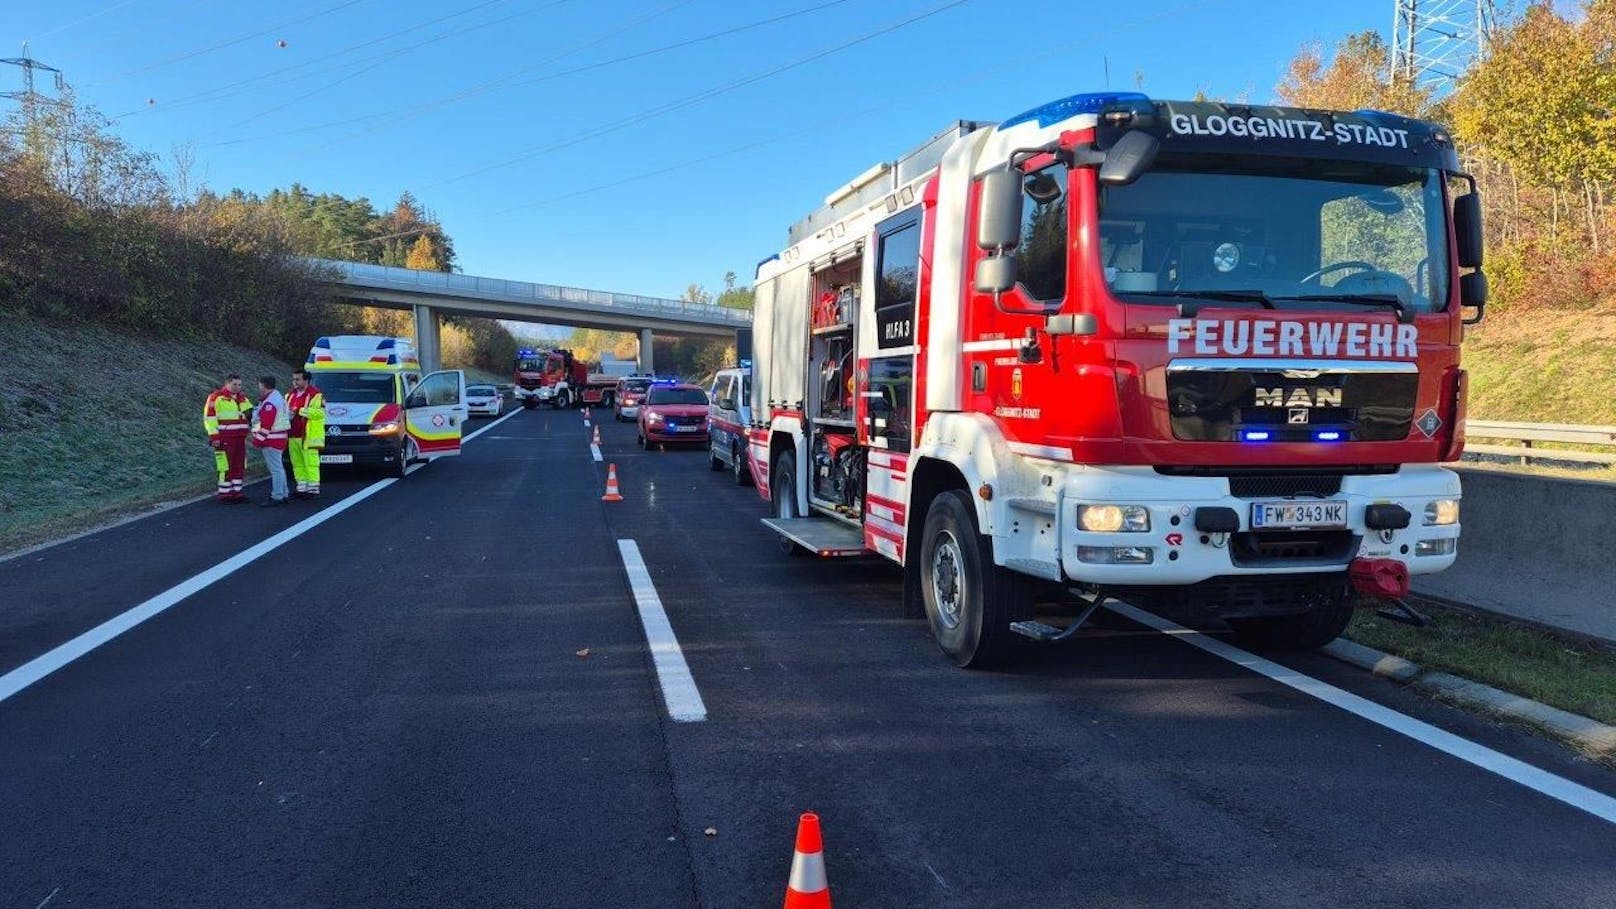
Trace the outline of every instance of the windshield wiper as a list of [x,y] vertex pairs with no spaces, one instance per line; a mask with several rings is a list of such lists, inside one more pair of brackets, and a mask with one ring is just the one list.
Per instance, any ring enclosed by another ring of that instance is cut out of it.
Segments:
[[1278,308],[1272,299],[1261,290],[1204,290],[1200,291],[1178,290],[1176,291],[1143,291],[1133,294],[1139,296],[1185,298],[1178,306],[1180,317],[1194,317],[1200,308],[1195,299],[1223,302],[1234,302],[1257,303],[1269,310]]
[[1278,296],[1273,299],[1300,302],[1313,301],[1339,302],[1367,306],[1387,306],[1396,312],[1400,323],[1411,324],[1417,313],[1396,294],[1312,294],[1307,295]]

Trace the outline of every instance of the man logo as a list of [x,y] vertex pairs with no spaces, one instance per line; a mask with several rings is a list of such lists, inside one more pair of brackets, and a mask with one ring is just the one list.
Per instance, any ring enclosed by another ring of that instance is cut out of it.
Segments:
[[1343,393],[1340,388],[1272,388],[1256,387],[1255,392],[1255,406],[1262,407],[1309,408],[1342,407]]
[[1305,408],[1294,408],[1289,410],[1287,420],[1288,424],[1308,424],[1310,411]]

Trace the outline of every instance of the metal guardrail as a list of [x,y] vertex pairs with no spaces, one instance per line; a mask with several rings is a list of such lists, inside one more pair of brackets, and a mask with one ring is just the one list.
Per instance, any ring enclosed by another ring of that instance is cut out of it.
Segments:
[[664,316],[682,317],[711,324],[732,324],[742,327],[751,323],[750,311],[678,300],[563,286],[316,258],[308,258],[311,264],[336,270],[351,283],[414,290],[429,290],[504,301],[554,301],[621,310],[626,309]]
[[[1537,443],[1555,443],[1594,446],[1616,447],[1616,426],[1535,423],[1475,420],[1466,420],[1466,453],[1519,458],[1522,465],[1534,460],[1554,460],[1578,463],[1616,465],[1616,451],[1584,451],[1533,447]],[[1512,445],[1475,443],[1476,438],[1517,443]]]

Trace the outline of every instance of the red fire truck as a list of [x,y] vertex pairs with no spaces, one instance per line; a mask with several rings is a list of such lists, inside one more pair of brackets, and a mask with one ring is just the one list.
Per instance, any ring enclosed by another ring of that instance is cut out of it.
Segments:
[[556,349],[548,352],[543,360],[537,401],[562,409],[585,405],[612,408],[618,378],[633,371],[633,363],[621,363],[617,372],[591,371],[588,364],[575,358],[570,349]]
[[[928,617],[939,646],[963,667],[1004,661],[1017,639],[1066,637],[1107,597],[1218,616],[1253,645],[1310,649],[1333,639],[1363,596],[1397,599],[1411,575],[1445,570],[1456,558],[1460,481],[1440,464],[1460,457],[1466,384],[1458,343],[1485,304],[1479,200],[1445,129],[1389,114],[1162,101],[1131,92],[1070,96],[998,123],[959,122],[903,157],[860,174],[789,231],[789,247],[758,266],[749,461],[784,546],[825,556],[877,553],[903,566],[905,611]],[[1034,596],[1052,584],[1086,598],[1079,622],[1058,629],[1033,617]]]

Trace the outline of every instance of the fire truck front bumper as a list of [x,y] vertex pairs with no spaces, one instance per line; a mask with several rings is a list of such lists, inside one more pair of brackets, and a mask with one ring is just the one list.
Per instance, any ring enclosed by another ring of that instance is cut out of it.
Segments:
[[1454,564],[1461,527],[1459,523],[1460,480],[1454,472],[1434,465],[1415,465],[1391,473],[1257,472],[1226,476],[1167,474],[1150,467],[1078,468],[1066,477],[1058,510],[1061,572],[1070,580],[1099,586],[1179,586],[1247,576],[1344,574],[1358,557],[1403,561],[1410,575],[1436,573]]

